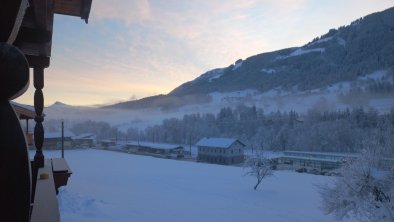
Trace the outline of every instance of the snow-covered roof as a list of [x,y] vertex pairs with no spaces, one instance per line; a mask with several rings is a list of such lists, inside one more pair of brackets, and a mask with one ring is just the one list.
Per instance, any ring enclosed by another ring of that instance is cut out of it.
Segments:
[[232,138],[222,138],[208,137],[204,137],[198,141],[196,145],[199,146],[213,147],[222,148],[228,148],[234,143],[237,141],[243,145],[244,145],[243,143],[236,139]]
[[283,154],[286,156],[322,156],[340,158],[352,158],[357,157],[360,155],[357,153],[349,153],[331,152],[322,152],[304,151],[283,151]]
[[19,118],[24,119],[33,119],[36,115],[34,108],[34,107],[28,105],[22,104],[12,101],[10,101],[10,102],[13,107]]
[[340,161],[340,159],[331,159],[323,158],[311,157],[297,156],[283,155],[282,158],[296,159],[301,160],[316,161],[325,162],[329,162],[336,163]]
[[183,146],[175,144],[157,143],[152,142],[138,141],[128,141],[125,145],[139,146],[143,147],[147,147],[155,149],[169,150],[182,147]]
[[14,101],[10,101],[11,104],[15,106],[18,106],[31,111],[34,112],[35,112],[34,107],[29,105],[18,103]]
[[[60,138],[62,137],[62,133],[60,132],[45,132],[44,137],[46,139]],[[64,135],[65,139],[67,137],[73,137],[75,136],[72,132],[68,131],[64,131]]]
[[96,135],[92,133],[83,133],[85,134],[81,134],[73,137],[72,139],[95,139],[96,137]]

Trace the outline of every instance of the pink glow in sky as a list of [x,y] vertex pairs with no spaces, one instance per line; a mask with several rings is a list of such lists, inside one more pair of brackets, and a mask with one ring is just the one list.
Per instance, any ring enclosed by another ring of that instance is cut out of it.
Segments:
[[[240,58],[244,59],[253,55],[289,47],[300,46],[325,33],[331,28],[337,28],[361,17],[394,6],[392,0],[234,0],[134,0],[93,0],[91,15],[88,26],[80,18],[61,16],[55,17],[51,66],[45,72],[45,106],[58,101],[74,105],[89,105],[109,103],[160,94],[165,94],[186,81],[190,81],[210,69],[228,66]],[[33,104],[33,87],[31,86],[28,92],[16,101],[24,103]]]

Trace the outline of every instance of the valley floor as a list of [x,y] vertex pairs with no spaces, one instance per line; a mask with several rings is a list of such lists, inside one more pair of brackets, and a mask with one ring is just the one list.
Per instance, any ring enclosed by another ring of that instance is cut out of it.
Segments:
[[[335,221],[332,215],[325,215],[319,208],[321,200],[318,191],[318,185],[330,183],[335,177],[321,176],[282,171],[276,171],[274,176],[265,179],[257,191],[253,191],[254,178],[245,176],[245,170],[241,167],[237,167],[171,160],[91,149],[66,151],[65,156],[73,172],[68,185],[62,188],[58,197],[61,211],[61,221],[66,222],[135,221],[142,222],[169,221],[173,222],[180,221],[220,221],[233,222],[246,221],[250,222],[257,221],[284,222],[296,221],[309,222],[328,222]],[[47,157],[60,155],[60,151],[45,151]]]

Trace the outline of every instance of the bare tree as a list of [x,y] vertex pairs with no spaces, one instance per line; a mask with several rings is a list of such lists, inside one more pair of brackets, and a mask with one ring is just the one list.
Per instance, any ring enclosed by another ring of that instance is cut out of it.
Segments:
[[257,180],[257,182],[254,187],[254,190],[258,189],[257,188],[265,177],[273,175],[272,167],[271,165],[271,161],[262,154],[262,152],[258,152],[247,158],[245,162],[245,167],[249,171],[244,175],[254,176]]
[[375,221],[383,222],[394,221],[394,169],[393,160],[382,155],[381,150],[375,147],[364,150],[360,157],[346,163],[340,170],[341,176],[331,185],[327,185],[321,188],[321,193],[323,201],[322,209],[328,214],[332,213],[339,220],[349,216],[354,216],[363,221]]

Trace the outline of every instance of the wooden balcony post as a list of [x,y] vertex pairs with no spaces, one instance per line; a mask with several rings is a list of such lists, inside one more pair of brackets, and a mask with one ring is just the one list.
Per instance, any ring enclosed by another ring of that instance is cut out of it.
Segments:
[[0,170],[1,174],[0,193],[0,202],[1,208],[0,221],[15,221],[28,222],[30,217],[31,177],[31,172],[26,142],[23,130],[20,124],[19,119],[9,101],[23,94],[27,88],[29,80],[29,68],[25,56],[15,46],[0,42]]
[[42,67],[36,67],[35,66],[33,75],[34,81],[35,92],[34,97],[34,106],[36,114],[35,120],[36,124],[34,130],[34,141],[36,149],[36,152],[34,158],[35,166],[38,168],[42,168],[44,165],[44,157],[42,149],[43,148],[44,136],[44,130],[42,122],[44,121],[43,111],[44,107],[44,98],[42,90],[44,86],[44,68]]

